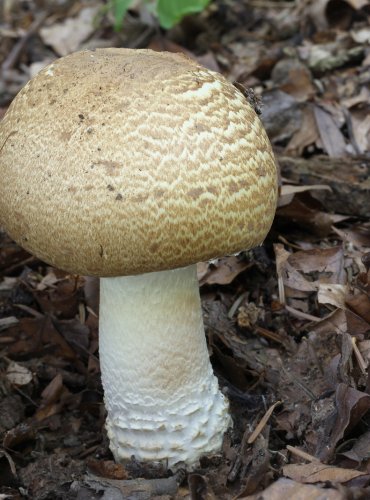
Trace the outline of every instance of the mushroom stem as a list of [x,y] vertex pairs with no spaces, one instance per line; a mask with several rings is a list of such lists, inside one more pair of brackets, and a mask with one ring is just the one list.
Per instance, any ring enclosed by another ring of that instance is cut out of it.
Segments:
[[112,451],[117,462],[134,456],[139,460],[165,460],[170,468],[181,462],[191,466],[196,464],[201,455],[219,451],[221,447],[224,433],[231,424],[227,401],[220,391],[209,360],[203,325],[198,283],[195,265],[190,267],[135,276],[101,279],[100,304],[100,355],[102,378],[108,415],[106,425]]

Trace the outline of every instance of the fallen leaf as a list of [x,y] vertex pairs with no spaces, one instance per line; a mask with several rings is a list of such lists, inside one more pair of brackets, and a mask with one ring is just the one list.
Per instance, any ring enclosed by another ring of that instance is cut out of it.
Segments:
[[314,108],[314,114],[322,143],[325,150],[329,156],[337,158],[346,156],[346,144],[343,136],[334,119],[327,111],[316,105]]
[[13,361],[8,364],[6,373],[7,379],[13,384],[20,386],[26,385],[32,381],[33,377],[32,373],[29,369],[22,365]]
[[191,496],[191,500],[218,500],[214,493],[209,483],[208,479],[204,475],[193,473],[188,476],[188,483]]
[[278,208],[277,213],[277,221],[283,225],[283,229],[287,226],[286,230],[304,232],[308,232],[316,236],[323,237],[329,234],[332,229],[333,219],[333,215],[327,213],[315,206],[316,200],[313,199],[309,192],[303,192],[301,193],[297,193],[289,204]]
[[344,0],[355,9],[358,10],[363,8],[364,7],[369,5],[369,0]]
[[320,283],[319,285],[317,298],[319,303],[326,304],[330,304],[336,307],[344,309],[346,308],[345,302],[346,296],[348,292],[348,285]]
[[363,224],[353,224],[351,227],[343,229],[334,228],[335,232],[339,235],[344,242],[349,242],[357,248],[370,248],[370,225],[367,223]]
[[59,372],[50,383],[46,387],[41,394],[42,402],[40,406],[37,410],[34,416],[36,421],[41,422],[45,419],[52,416],[60,413],[67,398],[69,394],[69,392],[63,384],[63,380],[62,376]]
[[290,204],[293,199],[295,194],[307,191],[324,190],[332,191],[331,190],[330,186],[326,185],[317,185],[297,186],[288,184],[284,184],[281,188],[278,203],[278,207],[284,206]]
[[367,431],[358,438],[356,439],[354,444],[352,448],[346,452],[342,452],[341,455],[360,464],[365,460],[368,460],[370,457],[370,431]]
[[288,255],[281,244],[274,246],[277,260],[277,269],[282,278],[284,285],[292,289],[307,292],[318,291],[320,284],[342,284],[345,279],[344,266],[344,257],[342,247],[336,247],[325,249],[316,248],[304,251],[298,251]]
[[59,280],[52,269],[49,269],[47,273],[41,280],[37,285],[36,288],[38,291],[42,291],[48,288],[54,288],[54,286]]
[[370,43],[370,28],[368,27],[361,27],[363,28],[353,29],[350,32],[350,33],[353,39],[356,43],[363,44]]
[[344,500],[342,493],[336,489],[330,488],[326,488],[324,489],[318,486],[300,483],[286,478],[280,478],[263,491],[253,495],[240,498],[240,500],[285,500],[289,499],[296,500]]
[[41,317],[39,318],[21,318],[17,325],[8,329],[7,333],[13,336],[15,340],[8,348],[8,354],[17,354],[25,352],[42,355],[46,352],[52,352],[56,355],[69,360],[76,359],[75,353],[64,339],[55,328],[49,317]]
[[67,19],[60,23],[56,23],[49,26],[42,27],[39,32],[44,43],[51,46],[59,56],[63,56],[67,55],[79,49],[81,43],[87,39],[95,30],[94,20],[101,6],[97,5],[83,8],[76,17]]
[[121,464],[116,463],[110,460],[97,460],[93,458],[89,458],[87,461],[88,468],[96,475],[106,478],[120,480],[128,478],[128,473],[124,466]]
[[301,126],[291,137],[286,148],[286,153],[297,156],[301,156],[304,150],[309,146],[316,143],[319,138],[319,132],[313,111],[313,108],[310,104],[305,106],[302,112],[303,113]]
[[63,379],[61,375],[62,374],[57,374],[53,380],[49,383],[47,387],[42,391],[41,396],[43,400],[43,404],[48,404],[56,402],[59,399],[63,389]]
[[38,427],[38,423],[28,420],[30,421],[24,421],[12,429],[7,432],[4,437],[3,444],[4,447],[11,449],[18,445],[23,443],[27,441],[35,439],[37,433]]
[[345,2],[339,2],[339,8],[337,2],[329,0],[317,0],[307,3],[307,12],[308,16],[318,30],[325,30],[329,27],[345,29],[350,25],[352,18],[353,11],[350,5],[344,1]]
[[355,295],[347,295],[346,300],[346,305],[354,312],[370,324],[370,298],[367,294],[363,293],[359,293]]
[[328,417],[327,424],[327,433],[325,437],[319,444],[315,455],[319,457],[321,461],[326,461],[331,458],[339,441],[358,423],[363,416],[370,408],[370,395],[348,386],[347,384],[339,383],[336,389],[335,400],[336,414]]
[[272,90],[263,94],[262,99],[262,105],[263,103],[261,119],[272,142],[278,142],[290,139],[292,135],[302,127],[302,113],[300,107],[300,103],[294,98],[285,92],[278,90]]
[[312,81],[312,77],[310,72],[306,65],[304,64],[297,58],[290,57],[282,59],[276,63],[271,73],[271,77],[275,85],[279,87],[281,91],[285,92],[292,96],[299,101],[306,101],[315,94],[315,90]]
[[8,316],[10,317],[0,318],[0,331],[5,330],[17,324],[18,324],[19,320],[14,316]]
[[198,277],[200,286],[217,284],[224,285],[231,283],[236,276],[252,265],[252,264],[239,256],[229,256],[207,264],[205,269],[204,265],[198,267]]
[[320,335],[324,335],[331,331],[340,334],[347,332],[353,335],[366,334],[369,330],[369,324],[349,310],[337,309],[336,310],[324,317],[323,319],[312,326],[311,331],[315,332]]
[[366,106],[360,109],[354,109],[350,111],[350,116],[352,124],[354,139],[358,148],[360,153],[363,154],[370,149],[370,123],[369,106]]
[[283,474],[293,480],[304,483],[316,483],[320,482],[343,483],[360,476],[365,475],[365,473],[359,471],[326,465],[319,463],[313,462],[308,464],[290,464],[283,467]]
[[265,485],[268,478],[270,465],[270,453],[268,448],[269,438],[268,440],[269,432],[269,428],[265,429],[267,437],[262,434],[259,434],[252,446],[252,448],[247,447],[241,457],[244,464],[244,479],[244,484],[242,492],[235,498],[239,498],[254,492]]

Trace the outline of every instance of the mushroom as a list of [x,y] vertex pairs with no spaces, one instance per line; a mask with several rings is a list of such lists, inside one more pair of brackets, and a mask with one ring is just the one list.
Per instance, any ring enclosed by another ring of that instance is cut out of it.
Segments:
[[68,272],[100,277],[100,360],[107,415],[106,426],[113,455],[119,462],[134,455],[138,460],[164,460],[174,469],[179,462],[194,467],[201,455],[220,451],[224,434],[231,423],[227,400],[219,389],[207,352],[195,263],[230,254],[259,245],[271,226],[277,201],[277,169],[269,141],[259,119],[243,94],[221,75],[205,68],[184,55],[150,51],[112,48],[74,53],[53,62],[28,83],[14,99],[0,126],[0,223],[15,241],[42,260]]

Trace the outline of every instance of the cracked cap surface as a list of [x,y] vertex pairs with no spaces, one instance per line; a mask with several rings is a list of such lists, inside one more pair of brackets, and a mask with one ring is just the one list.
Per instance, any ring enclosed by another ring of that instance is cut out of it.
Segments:
[[50,264],[73,273],[100,276],[120,276],[176,268],[250,248],[262,242],[272,223],[277,201],[277,168],[268,138],[259,119],[241,92],[219,74],[206,69],[184,55],[129,49],[102,49],[75,53],[57,60],[43,70],[24,87],[14,100],[0,125],[0,223],[14,240],[29,251]]

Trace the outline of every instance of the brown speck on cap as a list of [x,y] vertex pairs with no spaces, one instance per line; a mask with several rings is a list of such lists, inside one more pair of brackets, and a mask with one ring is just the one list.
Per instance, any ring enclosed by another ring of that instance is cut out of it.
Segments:
[[[127,49],[97,49],[75,53],[55,61],[27,84],[14,100],[0,125],[0,223],[17,242],[45,261],[73,273],[102,276],[119,276],[176,268],[249,248],[261,243],[272,223],[277,200],[277,169],[269,141],[259,119],[243,94],[219,74],[206,69],[184,55]],[[83,127],[93,123],[106,123],[94,128],[94,134],[84,133]],[[119,194],[106,196],[113,180]]]

